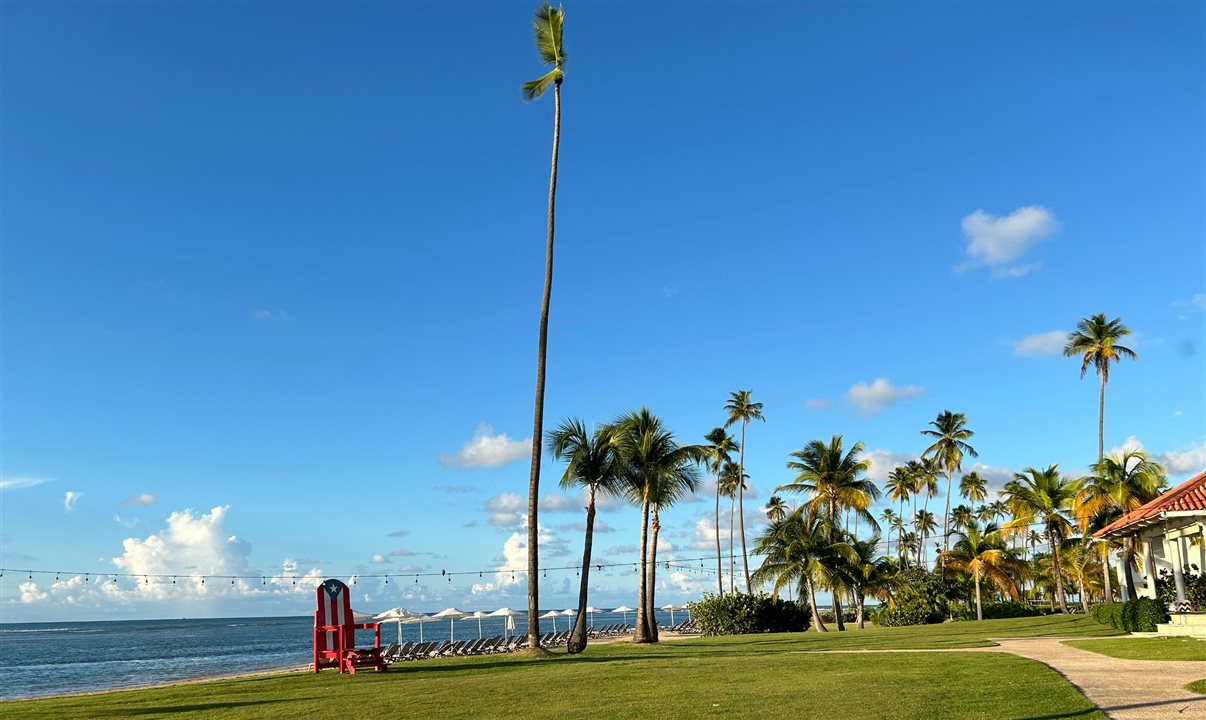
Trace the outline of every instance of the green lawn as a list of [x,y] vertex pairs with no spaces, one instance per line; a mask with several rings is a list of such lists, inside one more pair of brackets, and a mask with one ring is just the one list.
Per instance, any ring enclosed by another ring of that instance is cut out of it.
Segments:
[[1199,694],[1206,695],[1206,678],[1201,680],[1193,681],[1185,686],[1185,690]]
[[1143,660],[1173,660],[1206,661],[1206,641],[1185,637],[1162,637],[1160,638],[1125,638],[1101,640],[1085,640],[1067,641],[1065,644],[1078,648],[1117,658]]
[[466,717],[503,718],[715,718],[756,717],[762,720],[896,719],[1055,718],[1070,720],[1105,718],[1057,673],[1038,663],[1006,654],[961,653],[851,654],[798,652],[808,650],[982,646],[988,637],[1103,634],[1106,628],[1081,618],[1032,618],[1017,620],[956,623],[920,628],[876,629],[818,636],[812,633],[712,638],[664,642],[652,647],[621,643],[593,646],[583,655],[534,660],[500,656],[407,663],[388,673],[363,673],[353,677],[329,671],[260,677],[76,697],[2,703],[5,720],[42,717],[222,719],[295,718],[349,713],[358,719]]

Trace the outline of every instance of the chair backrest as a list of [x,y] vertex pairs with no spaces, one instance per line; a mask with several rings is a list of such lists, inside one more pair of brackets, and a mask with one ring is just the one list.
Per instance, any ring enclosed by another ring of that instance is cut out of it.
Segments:
[[346,584],[337,579],[328,579],[316,588],[315,628],[324,627],[337,628],[315,633],[316,651],[336,651],[353,648],[355,643],[354,619],[350,603],[350,593]]

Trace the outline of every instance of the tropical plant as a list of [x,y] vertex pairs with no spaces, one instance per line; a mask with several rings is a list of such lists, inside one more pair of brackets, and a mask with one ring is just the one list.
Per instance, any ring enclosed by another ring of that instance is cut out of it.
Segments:
[[731,436],[719,427],[714,429],[705,436],[707,443],[704,447],[708,454],[706,466],[708,471],[712,473],[716,480],[715,511],[714,515],[717,559],[717,575],[719,596],[724,596],[723,576],[720,533],[720,511],[721,483],[720,474],[726,463],[731,463],[731,453],[737,451],[738,447]]
[[911,561],[914,554],[918,554],[921,543],[919,536],[914,532],[905,532],[901,537],[899,545],[899,552],[901,557],[906,561]]
[[943,551],[947,550],[949,541],[950,500],[953,475],[960,470],[965,455],[977,458],[978,452],[967,442],[975,433],[966,427],[966,417],[962,414],[945,410],[930,422],[931,429],[922,430],[920,434],[935,441],[923,453],[923,457],[933,458],[941,471],[945,474],[947,481],[946,503],[944,511],[943,536]]
[[1061,476],[1055,464],[1045,469],[1026,468],[1022,473],[1015,473],[1015,479],[1007,484],[1004,491],[1013,519],[1002,526],[1003,530],[1010,534],[1024,533],[1033,525],[1041,525],[1052,552],[1056,598],[1063,613],[1068,613],[1062,575],[1060,571],[1060,545],[1071,533],[1073,526],[1068,516],[1079,488],[1079,481]]
[[1060,554],[1061,573],[1077,585],[1079,599],[1083,612],[1088,613],[1090,609],[1090,593],[1102,588],[1099,575],[1101,568],[1098,552],[1092,547],[1091,538],[1084,537],[1070,539],[1065,542]]
[[985,580],[1012,599],[1020,597],[1015,578],[1025,574],[1026,564],[1014,555],[1001,536],[996,526],[988,525],[982,529],[972,521],[964,529],[955,533],[959,538],[952,549],[946,550],[941,555],[947,567],[954,571],[966,573],[974,582],[977,620],[984,620],[981,585]]
[[565,491],[584,487],[587,498],[584,545],[577,613],[573,629],[566,650],[571,654],[580,653],[587,645],[586,614],[597,498],[599,494],[616,495],[622,491],[620,462],[616,452],[615,429],[610,425],[602,425],[592,434],[588,432],[583,422],[578,419],[565,419],[559,427],[548,433],[547,446],[550,453],[556,460],[566,460],[566,467],[559,486]]
[[982,503],[988,498],[987,481],[975,471],[966,474],[961,478],[960,489],[961,496],[965,498],[975,506],[976,503]]
[[[746,427],[751,420],[765,421],[762,413],[763,403],[756,403],[751,400],[752,389],[732,392],[723,409],[728,413],[725,429],[739,422],[741,426],[741,438],[739,454],[739,477],[745,478],[744,465],[744,454],[746,447]],[[746,582],[747,593],[751,592],[750,574],[744,526],[744,510],[743,499],[744,483],[739,483],[738,488],[738,507],[744,574]]]
[[783,519],[789,513],[789,508],[782,498],[777,495],[772,495],[769,499],[767,504],[766,511],[767,518],[772,522]]
[[933,514],[926,510],[921,510],[916,513],[913,521],[913,525],[919,536],[919,542],[917,546],[917,564],[923,567],[927,564],[923,562],[922,552],[925,546],[925,540],[936,530],[937,526],[936,520]]
[[1119,340],[1132,332],[1117,318],[1107,321],[1104,313],[1099,313],[1088,318],[1082,318],[1078,323],[1075,331],[1069,334],[1063,354],[1067,357],[1080,357],[1082,361],[1080,377],[1084,378],[1091,365],[1100,377],[1098,439],[1098,459],[1104,458],[1104,392],[1109,379],[1110,363],[1117,363],[1123,358],[1137,360],[1139,356],[1131,349],[1119,344]]
[[727,460],[722,469],[718,480],[721,494],[730,500],[729,526],[729,566],[730,592],[737,592],[735,581],[735,553],[734,546],[736,534],[734,530],[734,522],[736,514],[736,501],[740,490],[748,489],[746,482],[748,475],[742,475],[738,464]]
[[950,519],[951,525],[955,531],[968,527],[975,519],[974,514],[971,508],[965,505],[959,505],[952,509]]
[[753,580],[759,584],[770,582],[776,595],[781,588],[796,585],[800,599],[807,598],[811,612],[812,627],[819,632],[827,632],[816,606],[816,588],[819,579],[836,566],[849,547],[831,540],[832,524],[822,511],[808,506],[801,506],[785,518],[771,523],[755,542],[755,554],[763,556],[763,562],[752,574]]
[[695,489],[698,483],[697,464],[707,462],[707,449],[694,445],[680,446],[660,419],[646,408],[617,417],[615,441],[621,462],[626,494],[631,501],[641,507],[641,538],[637,618],[633,641],[638,643],[657,642],[658,637],[654,613],[654,591],[656,580],[656,538],[660,525],[657,514],[659,509],[673,503],[684,492]]
[[542,443],[548,324],[553,268],[555,209],[560,133],[561,93],[566,57],[563,44],[564,11],[546,3],[537,9],[533,20],[535,45],[545,65],[552,65],[551,69],[539,78],[522,84],[523,99],[530,101],[542,96],[551,86],[554,90],[554,118],[550,180],[548,201],[545,270],[538,338],[538,351],[529,488],[527,530],[528,601],[528,647],[538,650],[540,646],[539,612],[538,505]]
[[[904,518],[904,503],[911,497],[913,490],[913,479],[909,473],[908,467],[902,465],[892,469],[889,473],[885,486],[889,500],[900,504],[899,517]],[[903,540],[903,521],[897,526],[898,534],[898,556],[900,555],[899,547]]]
[[[841,540],[838,519],[843,511],[854,514],[878,530],[878,524],[868,509],[881,496],[874,482],[862,476],[870,467],[869,461],[862,457],[863,445],[857,441],[848,452],[843,450],[842,435],[833,435],[828,445],[820,440],[812,440],[800,450],[791,453],[792,460],[787,462],[787,469],[797,472],[792,482],[779,486],[774,492],[806,493],[812,496],[803,505],[814,511],[822,513],[829,523],[831,544]],[[834,613],[841,631],[840,581],[832,584]]]
[[853,593],[856,613],[855,617],[856,627],[862,630],[865,626],[865,603],[867,596],[872,596],[883,604],[891,600],[897,585],[898,566],[891,560],[878,554],[879,537],[876,535],[867,540],[850,539],[847,543],[850,549],[841,565],[849,579],[849,584]]
[[764,593],[755,594],[733,593],[727,596],[713,596],[706,593],[700,601],[687,604],[702,637],[738,634],[803,631],[808,627],[810,610],[808,606],[780,600]]

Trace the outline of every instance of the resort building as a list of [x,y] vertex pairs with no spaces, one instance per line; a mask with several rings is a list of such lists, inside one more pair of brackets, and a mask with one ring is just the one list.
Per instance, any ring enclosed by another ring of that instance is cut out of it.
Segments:
[[[1177,600],[1168,607],[1172,618],[1168,626],[1160,626],[1160,633],[1206,637],[1206,607],[1193,608],[1186,595],[1184,569],[1189,568],[1198,574],[1206,571],[1206,470],[1142,506],[1126,514],[1093,535],[1099,539],[1135,537],[1142,568],[1141,575],[1133,578],[1136,591],[1141,597],[1157,598],[1156,581],[1162,569],[1171,573]],[[1130,570],[1116,557],[1120,579]],[[1126,582],[1119,582],[1123,600],[1127,599]]]

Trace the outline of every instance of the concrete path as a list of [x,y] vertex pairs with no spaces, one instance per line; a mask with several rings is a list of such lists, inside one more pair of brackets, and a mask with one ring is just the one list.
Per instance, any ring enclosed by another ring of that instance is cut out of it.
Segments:
[[1118,659],[1065,645],[1063,640],[1084,640],[1097,638],[1044,638],[991,639],[998,646],[960,649],[919,650],[857,650],[803,651],[818,654],[839,652],[852,653],[937,652],[1006,652],[1043,663],[1057,672],[1073,685],[1092,703],[1114,720],[1206,720],[1206,695],[1198,695],[1183,689],[1190,682],[1206,678],[1206,661],[1159,661]]

